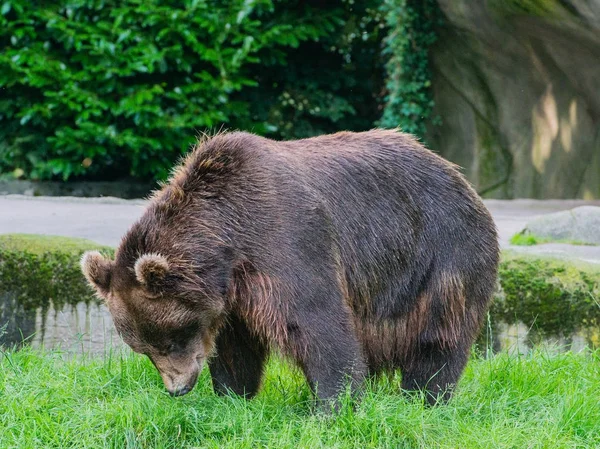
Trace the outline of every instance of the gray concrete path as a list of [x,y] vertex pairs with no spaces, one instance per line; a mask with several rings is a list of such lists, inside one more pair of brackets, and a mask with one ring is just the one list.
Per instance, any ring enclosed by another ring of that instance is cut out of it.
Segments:
[[[113,198],[37,197],[17,195],[0,196],[0,233],[33,233],[81,237],[89,239],[105,245],[116,246],[127,229],[143,212],[146,202],[142,200],[125,200]],[[562,244],[548,244],[529,247],[514,247],[509,244],[510,236],[521,230],[531,218],[544,214],[569,209],[583,205],[591,205],[600,206],[600,201],[552,200],[487,200],[486,204],[494,217],[499,230],[501,246],[525,253],[542,253],[560,257],[570,257],[600,264],[600,246],[578,246]]]
[[98,198],[54,197],[36,197],[17,195],[0,196],[0,234],[9,233],[32,233],[86,238],[104,245],[117,246],[121,237],[132,223],[142,214],[146,203],[142,200],[125,200],[107,197]]

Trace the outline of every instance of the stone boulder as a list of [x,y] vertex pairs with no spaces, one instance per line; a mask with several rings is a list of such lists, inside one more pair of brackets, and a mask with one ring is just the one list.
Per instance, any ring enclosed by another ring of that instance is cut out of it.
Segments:
[[431,52],[432,84],[435,106],[434,114],[441,118],[443,124],[429,128],[426,140],[433,149],[463,167],[467,176],[483,196],[495,198],[574,198],[591,199],[600,198],[600,1],[578,0],[437,0],[445,18],[445,24],[440,30],[440,37]]
[[525,235],[530,234],[552,241],[569,241],[589,244],[600,245],[600,207],[588,206],[582,206],[570,210],[544,215],[527,223],[526,228],[522,231]]

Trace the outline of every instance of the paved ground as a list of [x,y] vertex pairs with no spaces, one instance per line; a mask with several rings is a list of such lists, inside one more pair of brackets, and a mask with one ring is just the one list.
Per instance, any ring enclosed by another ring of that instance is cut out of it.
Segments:
[[17,195],[0,196],[0,233],[32,233],[80,237],[89,239],[105,245],[116,246],[127,229],[142,213],[144,209],[145,202],[141,200],[125,200],[114,198],[36,197]]
[[[114,198],[35,197],[18,195],[0,196],[0,233],[34,233],[82,237],[90,239],[102,244],[116,246],[122,235],[128,228],[143,212],[145,200],[125,200]],[[501,245],[518,251],[532,253],[547,253],[561,257],[572,257],[600,264],[600,246],[577,246],[561,244],[549,244],[530,247],[514,247],[509,245],[508,241],[513,234],[521,230],[530,219],[539,215],[586,205],[600,206],[600,201],[551,200],[547,201],[531,200],[487,200],[486,204],[492,213],[499,229]]]
[[524,253],[545,254],[563,258],[573,258],[600,264],[600,246],[583,246],[553,243],[526,247],[509,245],[509,240],[515,233],[521,231],[529,220],[540,215],[566,210],[585,205],[600,206],[600,201],[566,200],[485,200],[486,204],[495,219],[499,232],[501,247]]

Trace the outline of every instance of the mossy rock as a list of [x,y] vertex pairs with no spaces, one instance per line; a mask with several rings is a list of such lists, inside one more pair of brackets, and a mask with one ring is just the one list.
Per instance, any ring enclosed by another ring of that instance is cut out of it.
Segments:
[[101,245],[88,239],[46,235],[30,234],[0,234],[0,251],[12,251],[25,252],[38,255],[46,253],[62,253],[71,254],[79,256],[85,251],[93,249],[112,251],[112,248]]
[[600,234],[598,230],[600,227],[600,207],[592,206],[582,206],[571,209],[543,215],[530,221],[522,231],[514,235],[511,239],[511,244],[522,245],[530,245],[550,242],[576,244],[577,245],[600,245]]
[[95,299],[93,293],[86,283],[80,269],[79,260],[85,250],[97,249],[112,256],[113,250],[86,239],[26,234],[0,234],[0,291],[4,296],[9,295],[16,300],[26,309],[41,307],[46,310],[51,303],[57,310],[66,304],[75,304],[79,302],[89,302]]
[[491,315],[494,322],[501,322],[509,324],[524,323],[530,330],[530,338],[533,342],[548,337],[569,337],[578,332],[583,332],[588,338],[588,342],[595,346],[600,342],[594,341],[600,328],[600,266],[583,262],[522,254],[506,251],[503,255],[499,270],[499,280],[500,288],[491,309]]
[[[529,329],[532,342],[547,337],[568,337],[578,332],[583,332],[592,346],[600,346],[600,266],[591,264],[504,251],[499,270],[499,286],[490,313],[490,321],[486,327],[494,332],[494,328],[498,323],[515,324],[522,321]],[[35,321],[35,309],[42,308],[42,315],[52,306],[56,311],[68,304],[97,301],[92,291],[87,285],[80,270],[79,261],[81,255],[85,250],[96,249],[111,257],[115,254],[112,248],[101,246],[89,240],[50,236],[10,234],[0,236],[0,325],[18,309]],[[483,348],[489,344],[490,336],[485,330],[479,341]]]

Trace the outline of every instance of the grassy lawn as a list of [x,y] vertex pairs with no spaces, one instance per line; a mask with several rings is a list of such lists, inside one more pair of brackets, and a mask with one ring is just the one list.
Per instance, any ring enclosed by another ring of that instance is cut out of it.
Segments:
[[455,397],[448,405],[427,408],[417,401],[404,399],[399,393],[399,376],[376,381],[354,409],[349,399],[338,416],[327,417],[312,411],[309,391],[300,374],[278,359],[271,360],[262,393],[253,401],[213,396],[206,369],[195,390],[187,396],[172,399],[164,392],[160,378],[151,364],[145,358],[123,351],[101,357],[84,356],[73,358],[59,352],[43,352],[26,349],[19,352],[0,353],[0,448],[9,448],[281,448],[561,448],[600,447],[600,353],[551,355],[539,351],[527,357],[512,357],[502,354],[489,359],[472,358]]

